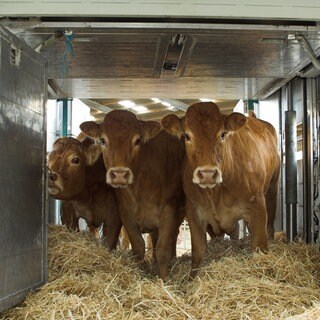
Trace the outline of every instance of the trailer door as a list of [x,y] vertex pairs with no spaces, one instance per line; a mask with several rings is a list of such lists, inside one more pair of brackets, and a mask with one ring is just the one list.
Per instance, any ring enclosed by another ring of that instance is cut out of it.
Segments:
[[40,55],[0,25],[0,312],[11,307],[22,301],[30,290],[38,288],[46,282],[47,276],[47,246],[45,180],[46,174],[45,170],[46,130],[45,111],[47,84],[45,62]]

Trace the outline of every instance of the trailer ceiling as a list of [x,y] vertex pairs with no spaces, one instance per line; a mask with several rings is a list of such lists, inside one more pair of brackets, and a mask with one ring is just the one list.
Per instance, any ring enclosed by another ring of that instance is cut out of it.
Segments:
[[310,25],[297,24],[293,25],[282,22],[275,22],[263,24],[226,22],[222,23],[166,22],[125,22],[75,21],[67,18],[57,19],[4,19],[0,21],[20,38],[46,58],[48,62],[48,73],[52,95],[60,98],[69,97],[94,100],[105,105],[117,99],[149,99],[153,97],[182,100],[186,103],[205,97],[225,100],[248,99],[263,99],[297,75],[303,75],[302,71],[310,62],[310,56],[304,46],[297,40],[296,36],[304,36],[316,56],[320,55],[320,29],[316,24]]

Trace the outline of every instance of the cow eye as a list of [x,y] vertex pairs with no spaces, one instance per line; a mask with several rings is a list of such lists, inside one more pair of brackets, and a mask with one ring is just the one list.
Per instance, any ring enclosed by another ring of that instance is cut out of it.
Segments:
[[141,144],[141,140],[142,139],[138,138],[134,141],[134,146],[139,146]]
[[184,134],[186,141],[190,141],[191,139],[189,135],[189,134],[186,133]]
[[227,132],[222,132],[221,137],[220,135],[222,141],[223,140],[224,140],[227,135]]
[[106,140],[104,138],[100,138],[99,140],[99,144],[104,145],[106,145]]
[[80,158],[76,157],[72,158],[71,162],[74,164],[79,164],[80,162]]

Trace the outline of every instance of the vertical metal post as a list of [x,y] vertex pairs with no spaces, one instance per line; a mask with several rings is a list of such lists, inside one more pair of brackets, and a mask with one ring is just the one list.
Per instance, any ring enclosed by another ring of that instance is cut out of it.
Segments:
[[283,92],[284,88],[283,88],[279,90],[278,104],[279,108],[279,137],[278,135],[279,143],[279,149],[281,157],[280,177],[279,194],[279,212],[280,216],[278,219],[278,225],[275,226],[280,230],[284,230],[284,216],[285,218],[284,211],[284,185],[283,180],[284,174],[283,157],[284,153],[283,132],[284,128],[283,127],[283,105],[284,107],[283,98]]
[[244,109],[245,113],[249,114],[250,110],[251,111],[253,112],[256,113],[255,106],[255,105],[259,104],[259,100],[247,99],[249,100],[244,100],[244,107],[245,107]]
[[296,113],[293,109],[292,101],[291,86],[290,82],[287,89],[288,100],[287,98],[288,107],[288,111],[285,112],[285,171],[286,193],[286,227],[287,235],[290,241],[292,241],[296,238],[297,232],[297,167],[296,152],[297,148],[296,125]]
[[[57,120],[61,124],[57,133],[58,137],[67,137],[69,132],[68,127],[69,123],[69,119],[71,119],[70,108],[70,104],[72,100],[68,99],[58,99],[57,102],[57,106],[59,109]],[[61,201],[59,200],[54,200],[54,204],[51,205],[52,209],[51,207],[49,218],[49,223],[55,224],[59,224],[60,222],[61,216],[60,211],[61,213]]]
[[312,223],[314,199],[313,200],[314,182],[314,151],[316,146],[314,146],[314,134],[313,130],[314,126],[314,105],[316,100],[315,91],[315,83],[314,79],[303,79],[303,110],[304,114],[303,121],[303,155],[304,193],[303,197],[304,201],[303,221],[304,231],[303,237],[306,243],[312,243]]
[[68,134],[68,99],[62,99],[62,122],[61,135],[62,137],[66,137]]
[[313,131],[314,135],[313,144],[313,199],[312,212],[313,210],[312,219],[312,240],[317,246],[319,251],[320,243],[320,200],[319,196],[320,174],[319,160],[320,148],[320,131],[319,133],[320,125],[320,75],[314,81],[314,91],[313,95],[314,99],[313,112]]

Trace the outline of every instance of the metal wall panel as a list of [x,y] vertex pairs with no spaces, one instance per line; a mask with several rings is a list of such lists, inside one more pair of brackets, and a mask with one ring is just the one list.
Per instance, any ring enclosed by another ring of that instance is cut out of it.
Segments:
[[106,0],[93,0],[89,1],[79,0],[71,0],[67,1],[63,0],[0,0],[0,7],[1,15],[6,16],[10,15],[13,16],[23,15],[36,16],[71,16],[80,15],[84,16],[125,17],[171,17],[234,18],[247,18],[256,19],[260,18],[273,19],[293,19],[318,20],[320,15],[320,8],[318,0],[280,0],[209,0],[131,0],[114,1]]
[[304,200],[304,184],[305,180],[304,173],[304,161],[306,160],[301,153],[304,150],[305,142],[303,138],[303,125],[305,120],[304,117],[304,105],[303,98],[304,96],[303,79],[297,78],[292,80],[292,98],[293,110],[296,111],[296,116],[297,132],[296,130],[297,138],[297,195],[297,232],[298,236],[302,238],[304,233],[303,214],[305,205]]
[[320,250],[320,192],[319,194],[320,186],[320,164],[319,166],[320,158],[320,76],[318,76],[316,80],[314,78],[315,84],[314,92],[315,98],[313,109],[313,143],[313,171],[312,169],[313,177],[313,196],[312,211],[313,209],[312,218],[312,241],[317,244],[317,245]]
[[47,245],[45,185],[45,174],[44,165],[46,145],[45,137],[46,133],[45,113],[46,93],[46,70],[44,60],[37,54],[2,27],[0,25],[0,143],[1,147],[0,160],[0,202],[1,206],[0,215],[0,312],[16,304],[22,300],[30,289],[37,288],[46,282],[47,274],[46,249]]

